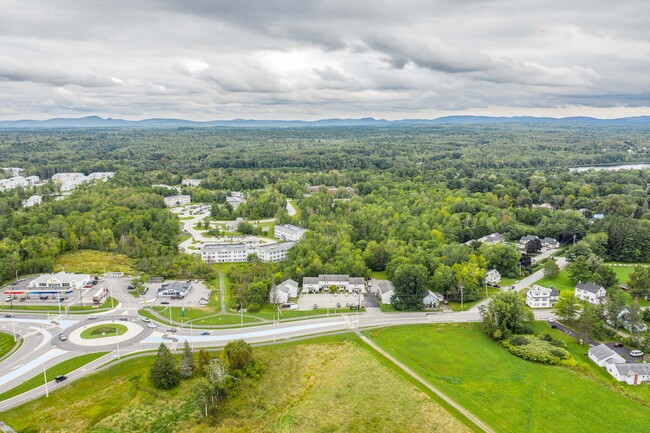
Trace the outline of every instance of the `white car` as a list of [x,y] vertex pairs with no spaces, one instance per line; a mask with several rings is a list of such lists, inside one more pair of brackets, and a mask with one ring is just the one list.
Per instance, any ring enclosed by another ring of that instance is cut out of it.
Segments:
[[156,324],[152,323],[149,323],[147,326],[150,328],[156,328]]
[[640,357],[644,356],[644,353],[642,351],[638,350],[633,350],[631,351],[630,352],[630,356],[636,357]]
[[152,322],[151,321],[149,318],[145,317],[144,316],[141,320],[146,323]]
[[97,319],[97,316],[95,315],[91,315],[87,317],[89,318],[87,319],[92,320]]

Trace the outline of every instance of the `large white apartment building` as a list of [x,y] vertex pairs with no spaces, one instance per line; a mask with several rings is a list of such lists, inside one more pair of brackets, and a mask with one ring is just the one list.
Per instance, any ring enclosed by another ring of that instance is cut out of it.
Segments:
[[307,229],[302,228],[291,224],[285,224],[281,225],[276,225],[274,228],[274,235],[276,238],[288,241],[293,241],[295,242],[301,239],[303,235],[307,232]]
[[36,185],[41,179],[37,176],[30,176],[26,177],[18,176],[13,177],[8,179],[0,179],[0,191],[11,190],[20,187],[27,187]]
[[240,243],[235,244],[206,244],[201,251],[203,261],[207,263],[222,263],[241,262],[245,262],[248,260],[248,256],[252,251],[246,244]]
[[190,204],[192,198],[188,195],[175,195],[173,196],[164,197],[164,200],[167,207],[173,207],[186,205]]
[[198,186],[202,183],[202,179],[183,179],[182,182],[182,186],[189,187],[194,187]]
[[321,274],[317,277],[303,277],[303,292],[310,293],[315,293],[323,290],[327,290],[332,286],[336,286],[338,290],[345,290],[351,293],[364,290],[365,288],[365,279],[362,277],[351,277],[348,275]]
[[114,176],[115,172],[99,172],[91,173],[87,176],[82,173],[74,172],[70,173],[58,173],[52,176],[52,180],[60,185],[62,191],[70,191],[75,189],[81,184],[95,180],[101,180],[105,182]]
[[289,242],[285,242],[261,245],[254,251],[257,255],[260,260],[264,262],[276,262],[283,261],[287,258],[287,254],[290,249],[295,245],[295,242],[287,241]]
[[40,195],[32,195],[27,199],[22,201],[22,206],[25,207],[31,207],[40,204],[42,204],[42,196]]
[[532,308],[549,308],[553,307],[555,303],[558,299],[559,293],[557,290],[534,285],[532,288],[527,291],[526,296],[526,304]]

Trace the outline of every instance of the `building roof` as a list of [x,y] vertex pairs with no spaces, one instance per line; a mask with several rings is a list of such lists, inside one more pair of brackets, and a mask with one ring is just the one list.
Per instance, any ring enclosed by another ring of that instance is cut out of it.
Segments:
[[33,280],[32,283],[46,283],[53,279],[55,279],[63,283],[67,283],[69,284],[73,282],[77,283],[81,281],[89,280],[90,276],[87,274],[81,274],[67,273],[62,271],[55,274],[45,274],[41,275]]
[[249,248],[245,244],[241,243],[236,243],[234,244],[206,244],[203,248],[203,252],[236,252],[249,251]]
[[164,283],[158,291],[159,293],[163,291],[172,290],[177,291],[181,293],[187,293],[191,288],[191,283],[189,283],[181,281],[175,281],[168,283]]
[[484,236],[478,239],[479,242],[501,242],[505,240],[505,236],[503,234],[499,233],[495,233]]
[[374,279],[373,284],[377,289],[379,293],[383,295],[384,294],[394,291],[394,287],[392,283],[390,281],[386,280],[375,280]]
[[291,248],[295,245],[295,242],[289,241],[285,242],[283,242],[270,244],[260,245],[257,250],[263,251],[269,253],[276,251],[282,251],[287,250]]
[[317,278],[319,278],[319,282],[328,282],[335,281],[344,282],[348,282],[351,280],[350,279],[349,275],[335,274],[322,274]]
[[299,285],[299,283],[292,279],[288,279],[284,281],[281,284],[298,287]]
[[275,226],[276,230],[278,228],[282,229],[286,231],[297,233],[302,233],[307,231],[308,230],[291,224],[285,224],[283,225],[277,225]]
[[529,289],[527,293],[530,297],[537,298],[543,298],[550,297],[554,295],[558,294],[558,292],[552,289],[539,286],[536,285],[532,287],[534,288]]
[[528,235],[521,237],[520,242],[528,242],[535,239],[539,239],[538,236],[534,235]]
[[365,284],[365,278],[361,277],[350,277],[349,281],[351,285],[352,284],[356,285],[361,284]]
[[602,286],[597,285],[593,283],[588,283],[590,282],[583,283],[579,282],[576,286],[576,290],[577,289],[589,292],[595,294],[597,294],[599,290],[604,289]]
[[318,284],[319,282],[319,278],[317,277],[303,277],[303,286],[306,284]]
[[276,290],[281,291],[285,293],[290,293],[291,288],[297,288],[298,284],[298,283],[293,280],[289,279],[284,281],[276,286]]
[[635,373],[639,375],[650,375],[650,363],[635,363],[631,364],[625,363],[617,363],[613,365],[616,369],[620,375],[629,377],[634,375]]
[[542,244],[557,245],[559,245],[559,243],[555,238],[547,237],[546,237],[541,240]]
[[619,354],[604,344],[600,344],[600,345],[593,347],[589,349],[589,353],[595,358],[599,361],[605,361],[612,357],[617,356],[621,357]]

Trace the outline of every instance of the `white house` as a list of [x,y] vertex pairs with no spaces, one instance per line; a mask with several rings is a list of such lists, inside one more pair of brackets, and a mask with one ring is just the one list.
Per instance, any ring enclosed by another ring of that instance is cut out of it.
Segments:
[[575,294],[578,299],[594,304],[598,304],[602,303],[605,299],[606,293],[605,289],[601,286],[597,285],[593,283],[585,283],[579,282],[576,286],[575,290]]
[[532,308],[551,308],[557,302],[559,294],[560,293],[556,290],[535,285],[527,291],[526,296],[526,304]]
[[288,241],[297,241],[301,239],[303,235],[307,232],[307,229],[302,228],[291,224],[285,224],[283,225],[276,225],[274,228],[274,235],[276,238]]
[[77,289],[81,288],[91,280],[90,274],[81,274],[67,273],[62,271],[55,274],[43,274],[31,281],[28,285],[29,288],[50,289]]
[[226,201],[234,208],[232,209],[237,209],[238,206],[246,201],[241,192],[237,191],[231,191],[230,196],[226,197]]
[[588,357],[595,363],[599,366],[603,367],[609,364],[625,363],[625,359],[620,355],[610,348],[604,344],[600,344],[600,345],[590,348],[588,352]]
[[525,245],[529,242],[536,239],[539,239],[538,236],[534,235],[527,235],[520,238],[520,244]]
[[288,252],[295,244],[295,242],[280,242],[282,243],[277,243],[261,245],[255,250],[251,251],[251,253],[256,253],[259,259],[264,262],[275,262],[284,261],[287,257]]
[[437,308],[440,304],[440,303],[444,301],[444,296],[438,293],[435,293],[431,291],[427,291],[427,295],[423,298],[423,303],[425,308],[428,309]]
[[290,298],[294,298],[298,297],[298,283],[292,279],[288,279],[272,288],[270,294],[270,303],[277,304],[286,304]]
[[349,281],[348,290],[351,292],[356,293],[361,292],[365,290],[366,286],[365,278],[361,277],[350,277]]
[[615,378],[619,381],[624,382],[630,385],[638,385],[644,382],[650,383],[650,364],[646,363],[637,363],[633,364],[623,363],[611,363],[606,366],[607,371]]
[[548,237],[544,237],[546,238],[541,239],[541,242],[542,246],[550,249],[554,249],[559,247],[559,243],[556,239]]
[[[505,242],[505,237],[503,234],[497,233],[492,233],[494,234],[487,235],[480,238],[476,240],[477,242],[492,245]],[[470,245],[473,241],[474,240],[469,240],[471,241],[465,242],[465,244]]]
[[381,303],[387,305],[391,304],[391,299],[394,294],[394,286],[390,281],[386,280],[372,280],[373,287],[376,287],[376,292],[379,299]]
[[167,207],[173,207],[186,205],[190,204],[192,198],[188,195],[175,195],[173,196],[164,197],[164,200]]
[[31,207],[40,204],[42,204],[42,196],[40,195],[32,195],[27,199],[22,201],[22,206],[25,207]]
[[251,249],[246,245],[242,243],[238,243],[236,244],[206,244],[202,249],[201,253],[203,261],[207,263],[221,263],[242,262],[246,262],[248,259],[248,255],[251,254]]
[[182,186],[189,187],[194,187],[198,186],[202,183],[202,179],[183,179],[182,182]]
[[487,285],[496,286],[500,282],[501,278],[501,274],[496,269],[492,269],[492,270],[487,271],[485,280]]

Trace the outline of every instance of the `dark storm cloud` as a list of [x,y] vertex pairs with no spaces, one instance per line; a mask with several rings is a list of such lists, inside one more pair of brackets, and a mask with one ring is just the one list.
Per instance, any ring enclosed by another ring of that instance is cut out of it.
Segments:
[[24,1],[5,0],[0,25],[0,118],[10,118],[89,113],[128,117],[173,116],[198,118],[235,117],[286,118],[343,116],[432,117],[449,112],[568,115],[585,113],[606,116],[646,113],[650,99],[650,30],[647,24],[650,6],[646,1],[613,2],[602,0],[564,2],[497,0],[379,1],[320,0],[304,2],[268,0],[216,1],[200,0],[80,1],[76,0]]

